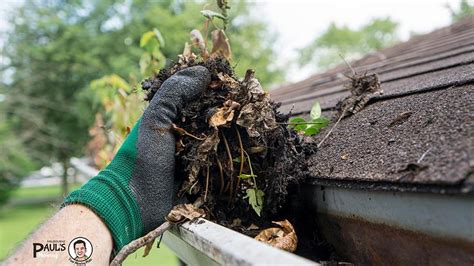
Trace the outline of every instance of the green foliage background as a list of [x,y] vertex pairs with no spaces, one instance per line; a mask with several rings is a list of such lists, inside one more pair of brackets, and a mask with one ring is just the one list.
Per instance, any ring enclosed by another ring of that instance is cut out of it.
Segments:
[[[26,0],[20,7],[12,12],[8,18],[12,28],[4,33],[6,44],[2,48],[2,92],[6,99],[0,103],[4,115],[0,124],[2,142],[14,148],[2,149],[2,156],[8,157],[3,165],[16,165],[14,169],[0,168],[0,179],[4,182],[10,175],[21,176],[20,168],[26,172],[36,165],[44,165],[56,160],[66,163],[71,156],[81,156],[89,137],[87,132],[94,120],[94,115],[100,106],[92,104],[94,96],[87,93],[91,81],[112,73],[137,84],[144,78],[140,73],[138,63],[143,52],[138,43],[143,33],[155,28],[160,30],[168,45],[160,48],[168,64],[172,63],[182,51],[192,29],[197,28],[202,30],[204,19],[200,13],[207,2],[173,0],[161,1],[134,0],[130,1],[96,0],[73,1],[53,0]],[[271,46],[274,36],[268,33],[265,25],[251,14],[251,5],[244,1],[233,1],[230,12],[231,22],[227,31],[233,50],[234,62],[237,71],[241,76],[247,68],[254,68],[263,84],[276,83],[282,79],[282,71],[271,66],[276,56]],[[13,138],[16,144],[10,143]]]
[[377,18],[364,25],[358,29],[351,29],[348,25],[339,26],[332,22],[324,33],[319,36],[309,45],[300,50],[299,62],[301,66],[307,65],[311,63],[315,63],[319,70],[325,69],[332,67],[341,63],[340,54],[348,60],[358,59],[369,52],[378,50],[396,43],[399,39],[396,31],[399,24],[388,18]]
[[451,14],[451,18],[453,22],[459,21],[461,19],[465,17],[470,15],[474,15],[474,5],[471,5],[468,0],[460,0],[459,10],[458,8],[457,10],[449,5],[447,5],[447,7],[449,10]]

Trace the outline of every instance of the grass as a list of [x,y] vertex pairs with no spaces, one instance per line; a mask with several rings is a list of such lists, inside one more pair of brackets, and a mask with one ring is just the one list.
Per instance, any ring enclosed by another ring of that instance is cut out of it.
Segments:
[[159,249],[156,248],[156,242],[153,248],[147,257],[143,258],[142,255],[144,251],[144,248],[142,248],[133,254],[128,257],[126,261],[124,261],[123,266],[154,265],[175,266],[179,265],[178,261],[173,252],[169,248],[162,244],[161,244]]
[[6,207],[0,211],[0,260],[5,259],[9,252],[28,236],[28,235],[51,215],[54,209],[47,204],[41,204],[43,205],[27,206]]
[[[39,225],[45,221],[54,213],[55,209],[52,204],[36,204],[32,205],[27,205],[5,206],[0,209],[0,262],[6,258],[13,250],[17,245],[27,238],[30,233],[36,229]],[[145,258],[142,258],[143,250],[140,250],[133,254],[122,264],[126,266],[145,265],[159,265],[172,266],[179,265],[177,259],[170,249],[161,244],[160,249],[153,248],[149,255]],[[11,200],[22,199],[36,199],[60,195],[60,186],[49,186],[38,188],[21,188],[14,192]],[[71,188],[78,188],[78,184]]]
[[[12,195],[12,198],[16,200],[19,199],[31,199],[49,197],[58,196],[58,198],[61,194],[61,187],[56,185],[53,186],[35,187],[20,188],[14,191]],[[71,191],[80,187],[82,185],[78,184],[70,184],[69,186],[69,190]]]

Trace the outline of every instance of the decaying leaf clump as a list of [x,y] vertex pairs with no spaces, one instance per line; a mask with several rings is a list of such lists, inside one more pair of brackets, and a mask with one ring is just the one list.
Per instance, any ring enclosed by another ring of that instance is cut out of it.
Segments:
[[[181,57],[179,64],[161,71],[155,76],[143,82],[143,89],[148,91],[147,100],[151,99],[164,80],[179,70],[196,65],[202,65],[209,69],[212,75],[212,80],[206,91],[196,100],[188,103],[181,113],[173,128],[177,136],[177,172],[176,176],[183,177],[182,184],[178,192],[178,197],[187,197],[191,200],[201,197],[210,219],[246,234],[243,228],[253,224],[263,227],[270,224],[273,217],[285,203],[289,186],[295,185],[303,181],[309,172],[304,160],[317,150],[311,142],[303,141],[304,137],[286,126],[289,116],[277,112],[278,104],[272,102],[250,69],[243,80],[238,79],[226,59],[219,57],[212,57],[204,61],[197,61],[194,56]],[[242,221],[242,226],[234,226],[232,222],[236,217]]]
[[280,227],[274,227],[268,228],[260,232],[255,238],[257,240],[271,245],[290,252],[294,252],[297,247],[297,240],[298,242],[297,236],[292,224],[288,220],[272,222]]
[[349,116],[358,112],[362,110],[367,104],[370,99],[370,97],[376,94],[383,94],[377,74],[358,74],[354,71],[352,76],[349,77],[350,83],[346,84],[346,87],[352,94],[341,101],[337,104],[336,108],[339,112],[338,117],[343,117]]

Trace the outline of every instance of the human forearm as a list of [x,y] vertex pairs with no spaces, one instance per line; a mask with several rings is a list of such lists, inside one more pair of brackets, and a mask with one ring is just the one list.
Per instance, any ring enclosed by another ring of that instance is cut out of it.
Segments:
[[[66,206],[59,211],[44,224],[24,242],[20,248],[5,262],[5,265],[62,265],[69,264],[70,256],[68,252],[68,247],[71,241],[78,237],[83,237],[87,239],[91,242],[93,248],[90,262],[86,265],[108,265],[113,243],[112,238],[106,226],[96,214],[86,207],[78,204]],[[65,249],[62,251],[37,251],[34,258],[34,248],[38,250],[47,243],[53,244],[53,242],[57,244],[55,249]],[[64,248],[61,248],[60,242],[64,240]],[[33,243],[40,243],[35,245]]]

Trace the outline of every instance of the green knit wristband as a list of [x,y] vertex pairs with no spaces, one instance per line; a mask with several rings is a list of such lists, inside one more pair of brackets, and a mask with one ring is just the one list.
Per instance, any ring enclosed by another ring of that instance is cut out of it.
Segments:
[[77,203],[87,206],[91,209],[104,221],[112,235],[114,242],[114,252],[118,252],[121,248],[143,234],[143,227],[140,209],[129,185],[135,165],[136,151],[135,146],[138,134],[139,120],[117,153],[113,160],[108,166],[79,189],[73,192],[66,197],[62,206]]

